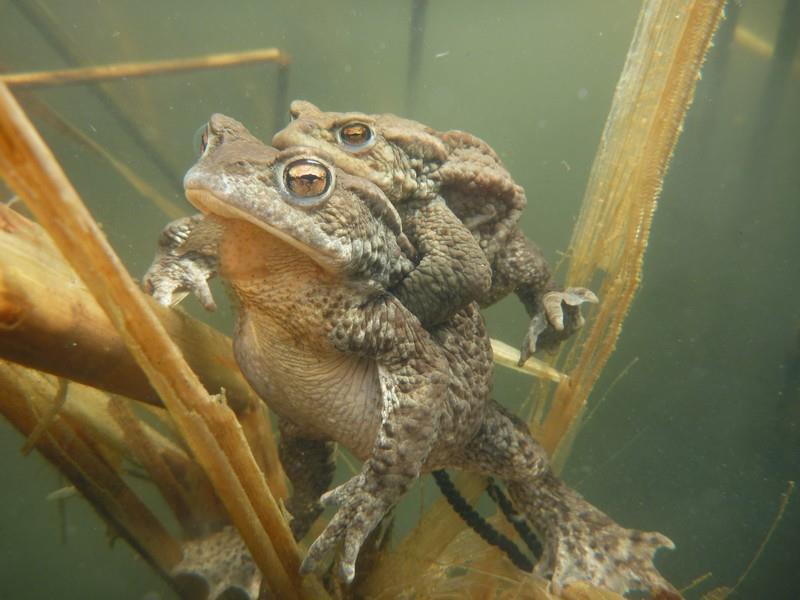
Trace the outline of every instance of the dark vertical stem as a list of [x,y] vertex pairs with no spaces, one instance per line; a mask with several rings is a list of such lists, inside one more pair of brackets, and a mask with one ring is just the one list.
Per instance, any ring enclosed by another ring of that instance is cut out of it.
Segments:
[[793,59],[800,41],[800,0],[786,0],[781,16],[775,47],[759,103],[752,136],[744,167],[741,171],[745,180],[743,188],[746,197],[754,197],[759,194],[762,183],[767,173],[771,153],[768,148],[773,141],[776,120],[784,95],[786,84],[790,75]]
[[[152,162],[169,183],[175,192],[182,196],[183,192],[181,182],[180,169],[167,163],[157,146],[146,139],[137,125],[125,112],[121,105],[101,86],[90,86],[88,89],[119,123],[125,132]],[[49,45],[72,66],[77,66],[88,62],[73,47],[66,35],[61,31],[50,13],[38,2],[32,2],[24,0],[13,0],[15,7],[42,35],[45,42]]]
[[416,104],[418,89],[419,74],[421,66],[422,50],[425,28],[425,18],[428,2],[428,0],[412,0],[412,7],[409,42],[409,51],[406,96],[406,112],[409,116],[413,116]]
[[[56,500],[56,504],[58,513],[60,541],[62,545],[66,545],[67,541],[67,527],[66,502],[64,498],[61,497]],[[63,474],[59,473],[57,474],[58,484],[57,489],[62,489],[67,485],[66,480]]]
[[277,132],[285,126],[288,108],[288,93],[289,71],[289,65],[281,65],[278,70],[276,79],[273,115],[273,126],[272,133]]

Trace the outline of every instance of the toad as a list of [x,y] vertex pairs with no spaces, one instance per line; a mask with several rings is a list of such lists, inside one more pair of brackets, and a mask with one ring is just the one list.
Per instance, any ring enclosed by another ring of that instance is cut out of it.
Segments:
[[[336,548],[340,576],[349,583],[355,575],[355,561],[367,536],[420,474],[444,467],[454,467],[497,477],[504,482],[518,511],[527,518],[543,540],[544,553],[536,568],[556,592],[573,581],[583,580],[621,592],[649,588],[676,594],[651,563],[657,548],[673,546],[666,536],[622,528],[552,474],[545,453],[522,423],[490,398],[492,351],[477,303],[469,303],[443,322],[428,329],[389,290],[415,269],[413,248],[403,232],[398,211],[375,184],[337,169],[330,155],[317,148],[294,147],[280,152],[261,143],[235,120],[216,114],[207,125],[202,156],[183,179],[188,200],[206,216],[195,217],[186,244],[187,253],[215,251],[219,275],[226,281],[237,306],[234,353],[247,380],[278,415],[281,423],[281,453],[295,493],[289,504],[296,535],[302,535],[320,510],[316,499],[331,484],[331,442],[338,442],[364,462],[360,473],[322,496],[320,504],[340,507],[301,563],[304,571],[316,570]],[[170,301],[176,289],[164,280],[148,278],[152,293]],[[181,245],[171,245],[171,254],[186,261]]]
[[279,149],[301,144],[322,149],[332,154],[338,168],[376,183],[398,209],[406,233],[419,252],[417,268],[391,290],[425,325],[438,323],[474,299],[487,307],[514,290],[531,318],[521,349],[520,365],[538,348],[553,349],[584,323],[577,307],[584,302],[597,302],[596,296],[586,288],[556,289],[543,254],[522,232],[517,222],[527,201],[523,188],[516,184],[493,149],[487,143],[464,131],[439,132],[419,123],[390,114],[371,115],[354,112],[323,112],[308,101],[294,101],[290,106],[291,123],[273,137],[272,144]]

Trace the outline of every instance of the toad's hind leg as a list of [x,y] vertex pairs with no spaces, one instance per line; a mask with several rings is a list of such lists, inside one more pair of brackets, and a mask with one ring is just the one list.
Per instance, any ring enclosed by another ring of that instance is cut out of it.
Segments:
[[543,541],[544,553],[536,568],[537,573],[550,579],[552,589],[557,593],[572,582],[584,581],[622,593],[633,590],[658,590],[663,597],[679,598],[678,592],[658,573],[652,562],[655,551],[661,547],[674,548],[672,542],[662,534],[623,528],[556,477],[549,466],[544,449],[531,437],[526,425],[503,409],[500,405],[493,403],[480,430],[465,448],[463,468],[477,471],[503,479],[517,509],[526,516]]
[[296,426],[282,417],[279,421],[280,436],[279,445],[279,455],[284,469],[292,485],[292,494],[286,503],[286,508],[292,516],[291,527],[295,540],[303,538],[317,517],[321,514],[323,507],[319,500],[320,496],[328,489],[332,481],[335,469],[333,456],[334,444],[328,441],[308,439],[300,434]]

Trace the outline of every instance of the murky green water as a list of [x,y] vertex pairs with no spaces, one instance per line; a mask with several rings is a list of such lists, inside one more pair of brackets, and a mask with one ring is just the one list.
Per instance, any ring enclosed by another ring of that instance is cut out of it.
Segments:
[[[590,402],[598,408],[579,437],[564,476],[592,501],[627,526],[663,531],[676,542],[677,551],[659,556],[658,566],[680,588],[709,571],[713,575],[687,596],[696,598],[713,587],[736,584],[769,530],[787,483],[800,474],[800,197],[800,77],[796,68],[781,90],[763,94],[770,62],[736,41],[728,50],[713,49],[664,188],[645,263],[644,280],[617,348]],[[490,142],[529,195],[523,227],[555,263],[567,243],[641,2],[630,0],[521,3],[437,0],[427,3],[419,71],[408,77],[411,2],[177,2],[140,4],[116,2],[19,2],[0,3],[0,68],[7,72],[61,68],[74,64],[59,45],[67,44],[87,64],[158,59],[277,46],[292,54],[288,98],[306,98],[326,109],[400,113],[440,129],[463,128]],[[164,160],[160,169],[87,85],[73,85],[30,92],[170,199],[183,205],[179,188],[183,171],[193,162],[192,134],[214,111],[230,114],[267,140],[287,109],[276,105],[276,66],[261,65],[109,83],[104,87]],[[19,458],[20,436],[4,423],[0,427],[4,483],[0,489],[0,598],[170,598],[165,586],[120,542],[109,550],[103,525],[80,499],[68,500],[65,520],[45,495],[64,484],[39,457]],[[150,261],[157,233],[168,218],[115,172],[106,161],[49,122],[34,119],[133,275],[141,276]],[[736,592],[739,598],[797,598],[799,586],[800,498],[794,496],[766,548]],[[738,24],[774,44],[784,3],[772,0],[744,5]],[[486,312],[492,334],[516,346],[527,319],[513,297]],[[529,380],[500,370],[494,394],[508,405],[519,406],[528,396]],[[42,32],[29,19],[35,7],[51,17],[58,31]],[[210,320],[229,331],[231,315],[223,310]]]

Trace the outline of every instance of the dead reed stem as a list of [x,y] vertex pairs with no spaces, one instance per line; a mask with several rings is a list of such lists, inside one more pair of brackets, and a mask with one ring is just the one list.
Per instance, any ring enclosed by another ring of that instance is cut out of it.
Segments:
[[578,222],[574,230],[569,251],[570,262],[566,280],[568,285],[599,285],[600,307],[594,319],[582,330],[561,364],[563,371],[570,373],[570,380],[558,383],[549,411],[538,429],[540,442],[552,453],[581,412],[592,389],[615,346],[624,320],[640,283],[642,265],[653,216],[665,173],[693,95],[702,63],[723,10],[724,0],[648,0],[643,6],[592,169]]
[[547,363],[534,357],[530,357],[522,367],[518,366],[520,354],[518,350],[499,340],[491,339],[494,363],[527,375],[556,382],[562,381],[568,376],[560,372]]
[[224,404],[210,397],[194,374],[109,245],[54,158],[6,87],[0,83],[0,170],[11,186],[25,201],[95,297],[158,392],[183,437],[206,472],[274,593],[281,598],[300,598],[299,553],[288,526],[255,461],[232,411]]
[[[448,504],[445,498],[441,497],[430,507],[414,529],[393,551],[384,554],[358,592],[368,597],[377,597],[392,590],[422,594],[426,592],[426,580],[422,574],[431,569],[441,569],[436,560],[464,529],[465,525]],[[460,493],[471,504],[475,504],[486,486],[485,478],[471,474],[461,474],[457,479],[455,484]],[[384,597],[392,597],[389,593]]]
[[[161,405],[160,399],[101,308],[64,260],[40,226],[0,203],[0,357],[143,402]],[[179,311],[167,309],[151,302],[152,308],[206,388],[211,391],[225,389],[228,404],[235,411],[260,467],[266,476],[271,490],[277,498],[285,499],[288,492],[271,426],[262,402],[243,379],[234,359],[230,339],[207,325]],[[52,290],[59,290],[59,302],[52,302]]]
[[173,59],[145,62],[122,63],[67,69],[0,75],[0,82],[12,87],[22,87],[62,85],[75,84],[116,79],[163,75],[185,71],[204,69],[213,69],[269,62],[274,62],[285,68],[291,61],[288,53],[276,48],[268,48],[232,53],[221,53],[183,59]]
[[[169,571],[181,558],[180,546],[111,466],[101,447],[103,438],[88,434],[80,422],[73,419],[70,410],[65,408],[65,417],[54,420],[36,443],[36,448],[67,477],[101,515],[114,526],[115,533],[126,539],[167,580]],[[30,435],[40,422],[40,415],[50,411],[57,388],[51,377],[0,360],[0,413],[24,435]],[[86,399],[89,406],[84,405],[81,410],[102,413],[103,409],[91,394],[81,398],[81,405]]]
[[[0,357],[152,404],[162,404],[106,315],[40,226],[7,206],[0,204]],[[229,337],[179,311],[165,309],[152,302],[151,306],[194,370],[202,374],[204,385],[210,390],[226,389],[229,403],[238,411],[261,402],[237,371]],[[58,290],[58,302],[53,302],[53,290]]]

